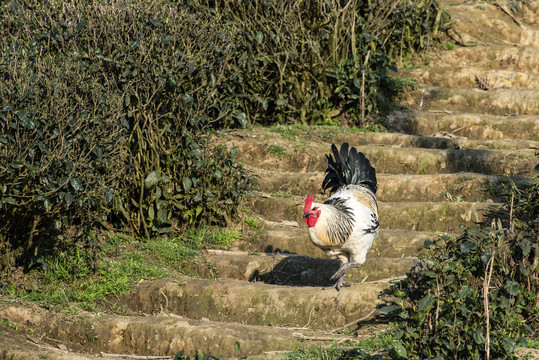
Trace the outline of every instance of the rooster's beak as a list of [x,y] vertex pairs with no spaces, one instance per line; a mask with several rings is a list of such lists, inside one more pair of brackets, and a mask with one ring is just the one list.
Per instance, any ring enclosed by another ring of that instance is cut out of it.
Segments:
[[303,218],[307,218],[310,214],[308,213],[304,213],[304,214]]

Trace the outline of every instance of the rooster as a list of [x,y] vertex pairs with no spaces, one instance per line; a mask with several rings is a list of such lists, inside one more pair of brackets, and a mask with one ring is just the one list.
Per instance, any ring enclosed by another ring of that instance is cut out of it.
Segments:
[[331,148],[333,156],[327,154],[328,165],[322,187],[325,192],[328,188],[332,194],[324,203],[316,203],[313,194],[308,195],[305,201],[304,212],[304,217],[311,241],[331,256],[338,258],[341,262],[341,266],[330,279],[336,280],[335,288],[338,292],[344,281],[345,272],[350,268],[362,266],[366,259],[366,255],[378,233],[378,208],[375,194],[377,189],[377,182],[375,170],[363,153],[359,152],[354,147],[350,148],[348,143],[343,143],[339,152],[334,144]]

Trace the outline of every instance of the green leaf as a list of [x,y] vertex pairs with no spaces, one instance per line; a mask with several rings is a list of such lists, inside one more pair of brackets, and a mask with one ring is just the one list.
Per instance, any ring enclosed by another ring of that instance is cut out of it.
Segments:
[[187,192],[191,189],[192,185],[192,180],[188,177],[187,176],[183,178],[182,182],[184,190]]
[[520,287],[519,283],[514,281],[508,280],[504,286],[505,288],[511,296],[517,296],[520,289]]
[[520,246],[522,253],[523,256],[528,256],[531,251],[531,243],[526,239],[525,239],[521,242]]
[[76,26],[77,33],[78,32],[80,32],[84,27],[87,23],[89,21],[85,18],[83,18]]
[[263,40],[264,36],[262,32],[260,31],[258,31],[255,38],[258,43],[261,43]]
[[12,163],[11,162],[10,166],[15,169],[19,169],[23,167],[24,167],[24,163],[16,161]]
[[402,343],[398,342],[395,346],[394,348],[395,352],[399,357],[404,358],[408,358],[407,352]]
[[286,99],[280,98],[276,100],[276,105],[278,106],[282,106],[287,104],[289,102]]
[[52,207],[49,200],[47,199],[44,200],[44,205],[46,212],[50,212],[52,208]]
[[109,189],[105,189],[105,200],[107,203],[111,203],[109,202],[112,201],[113,197],[113,192]]
[[503,345],[509,352],[513,352],[514,349],[516,345],[516,343],[515,339],[507,337],[503,337],[502,340]]
[[160,228],[159,230],[159,234],[164,234],[169,233],[173,231],[172,227],[163,227],[165,228]]
[[64,198],[65,203],[69,206],[72,204],[74,199],[72,194],[70,192],[66,192]]
[[3,199],[3,202],[6,203],[13,205],[17,205],[15,204],[17,203],[15,198],[11,197],[7,197]]
[[484,344],[485,340],[485,338],[483,334],[483,330],[482,329],[478,329],[473,333],[473,337],[476,344],[481,345],[479,344]]
[[73,178],[70,181],[71,186],[77,191],[83,191],[84,189],[84,187],[77,179]]
[[389,305],[391,306],[386,306],[381,308],[377,310],[378,312],[385,315],[390,313],[394,311],[403,308],[399,305]]
[[144,187],[147,189],[149,189],[153,187],[158,183],[160,179],[160,175],[158,171],[154,170],[145,178],[144,183]]
[[526,276],[526,277],[530,275],[530,271],[531,272],[529,268],[527,268],[522,264],[520,264],[519,268],[521,273],[525,276]]
[[487,252],[483,252],[481,255],[481,259],[484,264],[487,264],[489,261],[492,255],[492,252],[488,251]]
[[433,296],[429,294],[427,295],[421,299],[418,305],[418,311],[423,311],[432,305],[432,304],[434,300]]
[[460,245],[460,249],[462,253],[468,253],[475,249],[476,248],[476,244],[472,241],[465,241]]
[[150,221],[153,221],[155,217],[155,211],[153,205],[150,205],[148,208],[148,217]]
[[160,222],[161,223],[167,223],[168,221],[168,213],[163,209],[159,209],[157,213],[157,218]]

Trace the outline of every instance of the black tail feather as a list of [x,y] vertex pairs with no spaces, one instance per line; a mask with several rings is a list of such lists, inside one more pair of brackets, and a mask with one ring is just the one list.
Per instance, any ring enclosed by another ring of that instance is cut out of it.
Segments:
[[328,167],[326,170],[326,176],[322,183],[324,191],[329,188],[331,193],[336,191],[339,187],[352,184],[359,185],[364,185],[370,188],[373,193],[376,193],[377,187],[377,182],[375,169],[371,166],[369,161],[362,152],[358,152],[355,147],[350,148],[348,143],[343,143],[339,152],[334,144],[331,148],[333,155],[326,155],[328,161]]

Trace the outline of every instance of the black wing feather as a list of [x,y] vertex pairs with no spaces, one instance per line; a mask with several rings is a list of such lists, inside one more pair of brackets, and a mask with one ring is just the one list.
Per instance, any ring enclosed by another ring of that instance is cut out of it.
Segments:
[[371,166],[369,161],[364,154],[360,152],[354,147],[350,148],[348,143],[343,143],[339,151],[333,143],[331,147],[332,154],[326,155],[328,162],[328,166],[326,170],[326,175],[322,183],[324,191],[328,189],[332,192],[336,191],[339,187],[352,184],[357,185],[362,185],[366,186],[374,193],[376,193],[377,187],[377,182],[375,169]]

